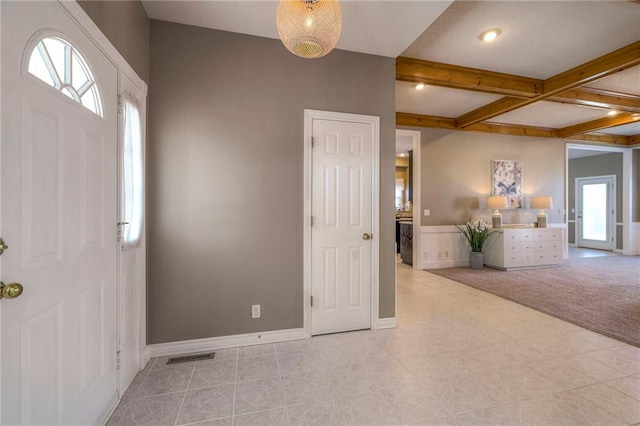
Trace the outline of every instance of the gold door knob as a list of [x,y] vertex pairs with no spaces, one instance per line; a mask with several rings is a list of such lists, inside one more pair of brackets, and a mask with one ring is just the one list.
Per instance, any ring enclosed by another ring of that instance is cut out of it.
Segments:
[[9,248],[8,246],[2,238],[0,238],[0,255],[2,255],[5,250]]
[[0,299],[4,298],[9,299],[13,299],[18,297],[22,294],[23,290],[23,286],[18,283],[13,283],[6,285],[0,281]]
[[368,233],[364,233],[362,236],[362,239],[365,240],[370,240],[372,239],[372,235]]

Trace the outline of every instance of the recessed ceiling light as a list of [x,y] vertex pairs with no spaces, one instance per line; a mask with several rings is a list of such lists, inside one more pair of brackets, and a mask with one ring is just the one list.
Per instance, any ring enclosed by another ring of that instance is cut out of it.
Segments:
[[418,90],[423,90],[425,88],[425,84],[424,83],[421,83],[417,84],[415,88]]
[[609,116],[614,116],[618,114],[618,111],[612,110],[611,110],[606,114]]
[[480,39],[486,42],[490,42],[495,40],[501,33],[501,29],[497,28],[493,28],[485,31],[480,35]]

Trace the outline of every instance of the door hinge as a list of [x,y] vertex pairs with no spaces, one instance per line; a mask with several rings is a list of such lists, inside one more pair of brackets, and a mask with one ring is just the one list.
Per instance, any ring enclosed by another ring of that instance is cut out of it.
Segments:
[[117,351],[116,354],[116,370],[120,370],[121,368],[121,351]]
[[118,95],[117,110],[117,111],[119,114],[122,113],[122,107],[123,103],[122,100],[122,96],[120,95]]
[[313,148],[315,145],[314,137],[311,137],[311,147]]
[[310,226],[313,227],[314,220],[312,215],[310,218]]
[[310,306],[313,307],[313,296],[311,296],[310,299]]

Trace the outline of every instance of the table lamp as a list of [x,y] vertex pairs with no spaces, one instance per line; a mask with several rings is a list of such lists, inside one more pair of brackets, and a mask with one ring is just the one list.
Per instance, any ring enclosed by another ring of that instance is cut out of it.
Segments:
[[535,209],[539,209],[537,216],[537,222],[539,228],[547,228],[547,216],[544,210],[551,209],[553,208],[552,199],[550,196],[537,196],[531,198],[530,208]]
[[489,196],[487,200],[487,209],[494,209],[494,212],[492,216],[492,226],[494,229],[498,229],[502,228],[502,216],[499,210],[501,209],[505,209],[508,207],[507,200],[507,196]]

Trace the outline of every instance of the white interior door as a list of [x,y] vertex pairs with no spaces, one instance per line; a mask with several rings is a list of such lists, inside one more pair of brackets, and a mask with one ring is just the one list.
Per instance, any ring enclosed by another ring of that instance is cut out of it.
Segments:
[[371,328],[372,256],[372,190],[373,141],[371,125],[363,123],[314,119],[312,126],[314,145],[312,153],[312,210],[313,224],[311,230],[311,285],[313,301],[311,320],[312,335]]
[[[2,164],[1,195],[2,204],[1,229],[9,248],[2,256],[2,281],[19,282],[24,286],[24,294],[13,300],[3,299],[0,325],[2,344],[2,424],[93,424],[104,420],[105,409],[116,401],[116,300],[117,142],[117,69],[71,20],[57,2],[1,2],[2,108],[1,156]],[[49,65],[54,71],[39,78],[30,74],[32,51],[43,52],[35,45],[44,38],[52,40],[45,53],[37,53],[35,69],[41,72]],[[83,84],[88,71],[96,84]],[[78,59],[84,57],[86,70]]]
[[615,176],[606,176],[590,178],[576,178],[576,199],[577,212],[576,217],[579,247],[610,250],[614,250],[614,235],[616,218],[615,207]]

